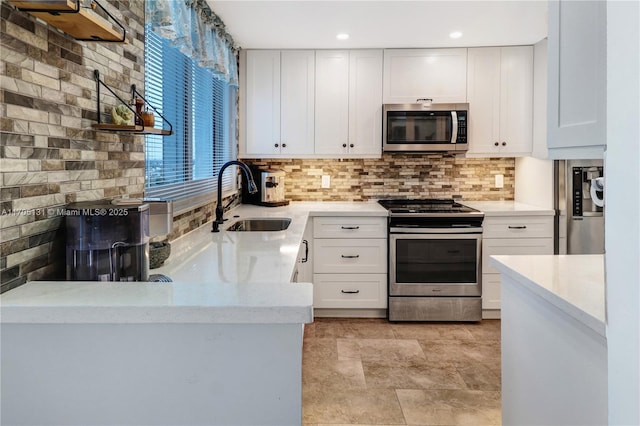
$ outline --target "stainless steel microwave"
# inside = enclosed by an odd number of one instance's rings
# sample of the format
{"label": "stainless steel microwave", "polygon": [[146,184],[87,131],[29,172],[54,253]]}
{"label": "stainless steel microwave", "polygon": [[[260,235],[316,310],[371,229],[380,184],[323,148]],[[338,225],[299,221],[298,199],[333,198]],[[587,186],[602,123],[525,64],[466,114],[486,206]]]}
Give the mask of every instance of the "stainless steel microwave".
{"label": "stainless steel microwave", "polygon": [[430,152],[434,151],[457,152],[468,151],[467,134],[468,104],[384,104],[383,109],[383,152]]}

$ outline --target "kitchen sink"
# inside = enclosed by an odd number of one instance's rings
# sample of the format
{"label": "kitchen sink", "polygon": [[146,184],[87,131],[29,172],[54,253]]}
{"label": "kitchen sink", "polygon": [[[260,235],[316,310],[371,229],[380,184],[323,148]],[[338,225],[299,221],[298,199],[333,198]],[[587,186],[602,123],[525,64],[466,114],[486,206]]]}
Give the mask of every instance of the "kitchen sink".
{"label": "kitchen sink", "polygon": [[287,229],[291,222],[291,218],[253,218],[249,219],[244,219],[236,222],[227,229],[227,231],[246,231],[250,232],[271,231],[281,231]]}

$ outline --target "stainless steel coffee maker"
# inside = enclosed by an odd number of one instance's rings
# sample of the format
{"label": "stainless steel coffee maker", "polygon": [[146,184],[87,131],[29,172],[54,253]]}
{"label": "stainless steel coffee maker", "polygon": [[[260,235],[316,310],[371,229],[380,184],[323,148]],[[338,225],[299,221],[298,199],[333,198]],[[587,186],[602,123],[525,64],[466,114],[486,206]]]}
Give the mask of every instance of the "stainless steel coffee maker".
{"label": "stainless steel coffee maker", "polygon": [[289,201],[285,199],[285,172],[280,170],[267,170],[251,167],[251,171],[258,190],[255,194],[248,193],[246,181],[243,187],[242,199],[244,203],[251,204],[274,207],[288,205]]}
{"label": "stainless steel coffee maker", "polygon": [[149,205],[140,201],[122,205],[118,205],[106,200],[100,201],[80,202],[68,205],[65,212],[66,221],[66,279],[73,281],[149,281]]}

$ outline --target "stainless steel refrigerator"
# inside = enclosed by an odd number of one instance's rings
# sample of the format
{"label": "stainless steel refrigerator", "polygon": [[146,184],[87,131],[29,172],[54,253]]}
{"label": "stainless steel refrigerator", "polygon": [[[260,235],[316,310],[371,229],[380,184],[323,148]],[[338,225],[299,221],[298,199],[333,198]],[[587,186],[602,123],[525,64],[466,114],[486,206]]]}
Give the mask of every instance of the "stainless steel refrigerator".
{"label": "stainless steel refrigerator", "polygon": [[556,161],[554,166],[556,225],[555,254],[604,254],[604,218],[605,210],[603,201],[604,183],[604,175],[603,160],[564,160]]}

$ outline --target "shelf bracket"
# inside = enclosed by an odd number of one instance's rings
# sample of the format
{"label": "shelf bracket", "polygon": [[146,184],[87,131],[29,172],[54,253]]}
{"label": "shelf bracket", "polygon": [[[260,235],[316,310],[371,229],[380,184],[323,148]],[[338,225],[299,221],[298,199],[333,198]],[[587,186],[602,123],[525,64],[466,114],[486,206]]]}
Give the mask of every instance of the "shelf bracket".
{"label": "shelf bracket", "polygon": [[[160,129],[153,127],[149,127],[145,128],[144,121],[141,115],[137,113],[135,109],[128,102],[123,99],[108,86],[105,82],[101,80],[99,70],[94,70],[94,78],[96,82],[97,110],[97,124],[92,125],[96,130],[107,131],[116,131],[133,133],[138,134],[154,134],[162,136],[168,136],[173,134],[172,125],[163,115],[138,92],[135,85],[131,85],[132,98],[138,96],[160,116],[164,122],[168,123],[169,129]],[[101,87],[105,88],[133,113],[135,118],[132,125],[103,124],[101,118],[102,113],[100,97]]]}
{"label": "shelf bracket", "polygon": [[[119,96],[105,83],[100,79],[100,75],[99,70],[95,69],[94,72],[94,78],[96,82],[97,106],[97,120],[98,124],[101,124],[101,116],[100,93],[100,87],[103,86],[124,105],[131,111],[132,111],[135,117],[137,117],[142,124],[142,131],[144,131],[144,123],[141,116],[130,106],[128,102],[124,100]],[[134,118],[134,125],[136,120]]]}

